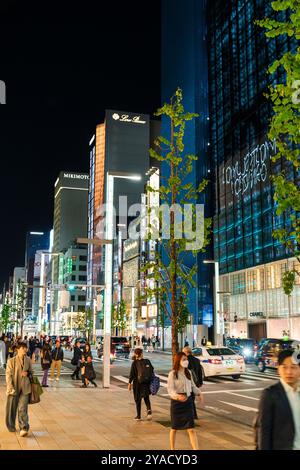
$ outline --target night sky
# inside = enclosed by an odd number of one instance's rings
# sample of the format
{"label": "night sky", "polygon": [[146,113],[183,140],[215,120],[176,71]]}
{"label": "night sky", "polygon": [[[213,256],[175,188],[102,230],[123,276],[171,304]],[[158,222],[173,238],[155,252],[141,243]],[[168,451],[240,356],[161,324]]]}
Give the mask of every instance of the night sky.
{"label": "night sky", "polygon": [[102,122],[105,108],[151,113],[160,105],[160,0],[135,1],[85,1],[78,5],[73,2],[29,2],[10,0],[0,0],[0,79],[6,82],[7,104],[0,106],[0,135],[1,181],[0,187],[1,227],[0,234],[1,244],[0,289],[15,267],[24,265],[25,235],[27,230],[41,231],[51,229],[53,222],[53,187],[59,170],[88,171],[89,165],[88,143],[97,123]]}

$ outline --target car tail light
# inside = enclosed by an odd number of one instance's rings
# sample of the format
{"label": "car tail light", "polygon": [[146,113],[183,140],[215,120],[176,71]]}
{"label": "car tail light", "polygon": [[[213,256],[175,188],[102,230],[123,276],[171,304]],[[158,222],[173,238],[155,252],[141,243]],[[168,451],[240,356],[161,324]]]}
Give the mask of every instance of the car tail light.
{"label": "car tail light", "polygon": [[207,361],[211,364],[222,364],[222,360],[220,359],[210,359]]}

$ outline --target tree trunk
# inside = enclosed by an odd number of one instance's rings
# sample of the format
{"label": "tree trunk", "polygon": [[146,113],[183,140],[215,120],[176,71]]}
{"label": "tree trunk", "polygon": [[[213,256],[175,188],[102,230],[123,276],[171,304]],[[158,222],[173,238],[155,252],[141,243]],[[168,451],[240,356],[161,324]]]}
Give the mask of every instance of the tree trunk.
{"label": "tree trunk", "polygon": [[[171,302],[172,334],[172,358],[174,364],[175,357],[179,350],[178,337],[178,319],[177,296],[177,254],[175,236],[175,217],[174,210],[172,210],[170,216],[170,230],[171,252],[171,262],[173,262],[174,270],[171,274]],[[176,202],[177,190],[176,186],[172,185],[172,208]],[[172,120],[171,125],[171,142],[173,148],[174,138],[174,125]],[[171,163],[171,177],[175,176],[174,175],[174,165],[175,164]]]}

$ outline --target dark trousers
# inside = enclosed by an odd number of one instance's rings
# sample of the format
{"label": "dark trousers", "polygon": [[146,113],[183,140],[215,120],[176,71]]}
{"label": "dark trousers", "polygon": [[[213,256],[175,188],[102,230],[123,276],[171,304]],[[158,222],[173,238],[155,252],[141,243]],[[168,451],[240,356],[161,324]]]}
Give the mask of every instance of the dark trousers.
{"label": "dark trousers", "polygon": [[195,401],[195,396],[193,392],[192,391],[191,395],[193,402],[194,418],[194,419],[198,419],[197,411]]}
{"label": "dark trousers", "polygon": [[[140,417],[141,415],[141,408],[142,398],[136,401],[137,416]],[[145,405],[146,403],[147,411],[151,411],[151,405],[149,396],[145,396],[144,399]]]}
{"label": "dark trousers", "polygon": [[77,378],[78,379],[79,379],[80,365],[77,365],[72,375],[72,376]]}
{"label": "dark trousers", "polygon": [[6,411],[6,424],[7,428],[11,431],[15,430],[16,416],[18,412],[18,418],[19,426],[20,430],[24,430],[29,431],[28,406],[29,398],[29,394],[25,395],[21,392],[21,393],[15,396],[11,395],[7,396]]}

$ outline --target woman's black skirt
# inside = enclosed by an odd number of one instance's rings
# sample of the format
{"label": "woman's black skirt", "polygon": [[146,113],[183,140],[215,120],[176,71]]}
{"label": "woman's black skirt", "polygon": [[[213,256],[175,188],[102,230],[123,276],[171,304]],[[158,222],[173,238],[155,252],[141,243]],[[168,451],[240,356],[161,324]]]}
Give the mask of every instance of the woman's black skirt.
{"label": "woman's black skirt", "polygon": [[171,425],[172,429],[177,430],[184,430],[196,427],[195,426],[194,421],[194,413],[193,400],[191,396],[185,402],[181,402],[176,400],[171,400]]}

